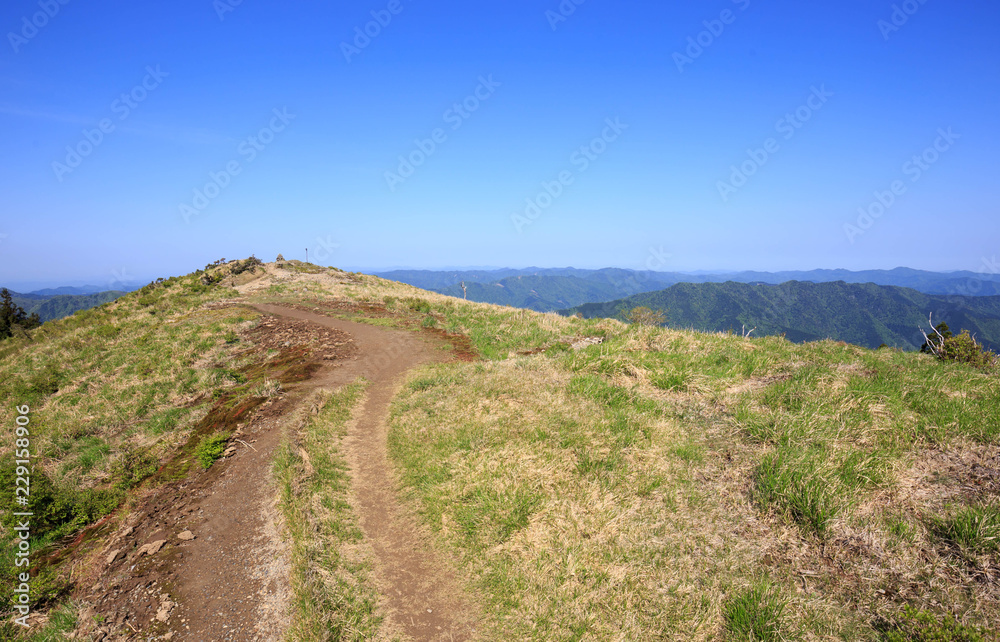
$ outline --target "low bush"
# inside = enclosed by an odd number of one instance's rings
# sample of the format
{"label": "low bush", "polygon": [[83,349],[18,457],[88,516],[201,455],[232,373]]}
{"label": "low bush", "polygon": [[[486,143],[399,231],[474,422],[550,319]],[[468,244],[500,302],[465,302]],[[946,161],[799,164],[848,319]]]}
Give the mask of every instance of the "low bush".
{"label": "low bush", "polygon": [[639,325],[660,326],[666,322],[666,316],[664,312],[660,310],[653,310],[644,306],[633,308],[626,313],[625,317],[628,322]]}

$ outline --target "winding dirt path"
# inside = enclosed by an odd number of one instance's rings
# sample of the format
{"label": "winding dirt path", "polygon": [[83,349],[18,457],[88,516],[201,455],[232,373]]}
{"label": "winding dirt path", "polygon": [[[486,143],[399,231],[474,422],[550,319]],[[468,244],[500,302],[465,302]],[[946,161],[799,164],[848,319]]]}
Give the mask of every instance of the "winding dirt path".
{"label": "winding dirt path", "polygon": [[371,544],[376,556],[376,578],[385,606],[397,628],[414,640],[463,640],[475,638],[477,615],[446,561],[441,559],[424,537],[415,517],[396,497],[394,472],[387,455],[387,422],[390,404],[408,370],[423,364],[447,359],[449,354],[413,332],[393,330],[332,318],[296,309],[270,305],[258,305],[254,308],[265,313],[313,323],[350,334],[358,350],[357,359],[319,373],[310,381],[314,385],[332,387],[343,385],[363,376],[370,382],[363,405],[343,443],[344,454],[350,465],[355,506],[363,533]]}
{"label": "winding dirt path", "polygon": [[365,325],[284,306],[254,305],[263,314],[262,335],[287,346],[288,340],[313,343],[321,357],[311,379],[287,386],[287,394],[261,405],[258,417],[238,426],[233,454],[201,474],[167,484],[154,491],[109,537],[95,576],[86,580],[79,596],[85,604],[80,635],[99,641],[164,639],[176,641],[283,641],[292,617],[288,543],[282,538],[275,483],[271,476],[273,457],[284,433],[303,419],[318,389],[333,389],[364,377],[369,381],[362,407],[357,411],[340,448],[350,466],[353,502],[363,532],[374,553],[374,577],[388,621],[387,633],[414,640],[467,640],[475,637],[477,613],[447,562],[434,550],[414,514],[397,498],[394,472],[387,456],[387,421],[390,404],[407,371],[422,364],[446,360],[454,354],[444,343],[420,334]]}

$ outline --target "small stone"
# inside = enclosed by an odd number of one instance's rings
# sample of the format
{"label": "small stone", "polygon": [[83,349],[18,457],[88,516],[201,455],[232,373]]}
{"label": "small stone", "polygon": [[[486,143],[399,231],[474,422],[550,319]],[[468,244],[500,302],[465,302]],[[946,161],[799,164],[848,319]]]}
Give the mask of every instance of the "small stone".
{"label": "small stone", "polygon": [[159,608],[155,616],[158,621],[162,622],[166,622],[169,618],[169,613],[173,607],[173,603],[168,600],[161,603]]}
{"label": "small stone", "polygon": [[144,554],[153,555],[157,553],[165,544],[167,540],[158,540],[147,544],[143,546],[138,549],[138,556],[142,556]]}
{"label": "small stone", "polygon": [[115,561],[121,552],[120,550],[112,550],[108,555],[106,559],[106,563],[110,565]]}
{"label": "small stone", "polygon": [[189,541],[195,539],[195,535],[189,530],[185,530],[177,535],[178,539],[185,541]]}

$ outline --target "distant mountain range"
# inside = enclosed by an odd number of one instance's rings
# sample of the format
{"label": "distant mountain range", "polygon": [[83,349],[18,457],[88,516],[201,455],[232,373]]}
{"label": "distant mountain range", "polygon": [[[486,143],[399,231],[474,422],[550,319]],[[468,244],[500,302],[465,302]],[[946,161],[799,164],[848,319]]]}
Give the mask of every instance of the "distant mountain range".
{"label": "distant mountain range", "polygon": [[[643,292],[657,291],[679,283],[714,283],[731,282],[780,284],[788,281],[864,283],[912,288],[925,294],[973,296],[1000,296],[1000,274],[982,274],[966,271],[943,273],[903,268],[864,271],[826,270],[772,272],[742,272],[730,274],[690,274],[678,272],[637,271],[617,268],[592,269],[560,268],[506,268],[494,270],[436,271],[420,270],[397,270],[376,274],[381,277],[454,296],[465,296],[470,300],[548,311],[589,303],[619,299]],[[462,293],[461,282],[466,285],[466,293]]]}
{"label": "distant mountain range", "polygon": [[677,284],[661,291],[641,293],[615,301],[582,304],[559,312],[563,314],[582,314],[585,318],[606,317],[623,319],[626,312],[635,307],[644,306],[665,312],[668,326],[708,331],[724,331],[756,328],[753,336],[784,334],[790,341],[801,342],[829,338],[873,348],[882,344],[905,349],[917,349],[924,341],[919,329],[929,331],[928,316],[932,312],[935,324],[944,321],[957,334],[960,329],[968,329],[989,349],[1000,352],[1000,296],[967,297],[956,295],[928,295],[911,288],[842,282],[818,283],[791,281],[779,285],[730,282]]}
{"label": "distant mountain range", "polygon": [[73,291],[81,288],[63,288],[47,289],[24,294],[11,291],[13,302],[23,308],[28,314],[37,313],[43,322],[58,319],[72,314],[77,311],[91,308],[114,300],[127,293],[119,290],[106,291],[84,294],[62,293],[62,291]]}

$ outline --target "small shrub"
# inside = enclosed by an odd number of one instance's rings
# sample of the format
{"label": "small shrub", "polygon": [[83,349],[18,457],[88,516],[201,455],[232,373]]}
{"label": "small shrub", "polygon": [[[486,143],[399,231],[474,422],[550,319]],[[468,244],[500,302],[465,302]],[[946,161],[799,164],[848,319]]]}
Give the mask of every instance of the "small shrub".
{"label": "small shrub", "polygon": [[426,316],[421,323],[421,327],[426,328],[433,328],[437,326],[437,322],[435,318],[431,316]]}
{"label": "small shrub", "polygon": [[248,271],[252,273],[256,272],[256,267],[263,264],[261,260],[257,259],[253,254],[249,258],[243,261],[236,261],[231,270],[231,274],[238,275]]}
{"label": "small shrub", "polygon": [[225,334],[224,339],[226,344],[231,345],[239,342],[239,337],[234,331],[230,330]]}
{"label": "small shrub", "polygon": [[661,310],[653,310],[644,306],[633,308],[626,313],[625,317],[631,323],[639,325],[660,326],[666,322],[666,314]]}
{"label": "small shrub", "polygon": [[724,616],[726,627],[733,639],[759,641],[779,640],[781,625],[781,618],[786,603],[772,586],[765,581],[758,581],[752,586],[734,595],[724,606]]}
{"label": "small shrub", "polygon": [[921,347],[920,352],[931,354],[943,361],[952,361],[969,365],[976,368],[985,369],[996,365],[1000,359],[997,355],[987,350],[972,337],[968,330],[962,330],[960,334],[955,337],[945,322],[934,327],[934,332],[930,335],[924,334],[926,341]]}
{"label": "small shrub", "polygon": [[939,358],[946,361],[955,361],[979,368],[985,368],[995,363],[996,355],[984,349],[970,334],[968,330],[963,330],[959,335],[945,339],[938,353]]}
{"label": "small shrub", "polygon": [[203,468],[208,469],[216,461],[222,457],[229,435],[225,433],[217,433],[203,438],[196,448],[196,457]]}

